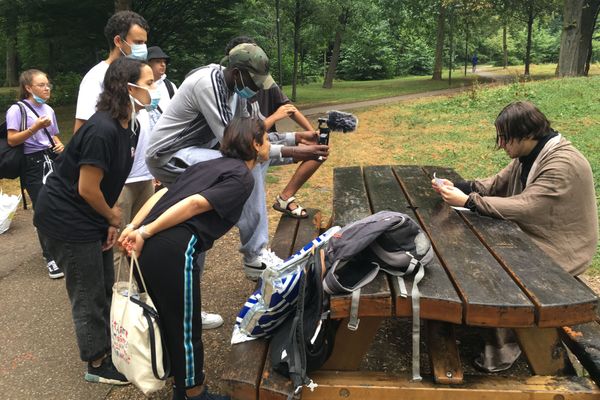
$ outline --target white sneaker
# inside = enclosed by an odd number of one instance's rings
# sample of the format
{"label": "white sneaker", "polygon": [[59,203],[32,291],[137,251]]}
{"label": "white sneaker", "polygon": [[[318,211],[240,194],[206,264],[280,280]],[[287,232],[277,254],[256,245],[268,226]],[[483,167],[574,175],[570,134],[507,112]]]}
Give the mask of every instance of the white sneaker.
{"label": "white sneaker", "polygon": [[261,275],[267,266],[276,266],[284,261],[268,248],[263,248],[260,252],[258,256],[251,260],[244,259],[244,270],[247,278],[251,280],[256,281]]}
{"label": "white sneaker", "polygon": [[64,277],[64,274],[62,270],[56,263],[53,259],[47,263],[48,273],[50,278],[52,279],[56,279]]}
{"label": "white sneaker", "polygon": [[218,314],[212,313],[208,313],[204,311],[201,311],[202,323],[202,329],[214,329],[220,327],[224,322],[223,318]]}

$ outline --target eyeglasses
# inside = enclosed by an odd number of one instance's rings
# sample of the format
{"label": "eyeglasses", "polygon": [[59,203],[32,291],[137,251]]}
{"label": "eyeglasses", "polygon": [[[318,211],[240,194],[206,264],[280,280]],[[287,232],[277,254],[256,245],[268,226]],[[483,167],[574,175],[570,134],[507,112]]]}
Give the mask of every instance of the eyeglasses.
{"label": "eyeglasses", "polygon": [[35,86],[39,88],[48,88],[50,90],[54,89],[52,84],[35,84],[37,85],[32,85]]}

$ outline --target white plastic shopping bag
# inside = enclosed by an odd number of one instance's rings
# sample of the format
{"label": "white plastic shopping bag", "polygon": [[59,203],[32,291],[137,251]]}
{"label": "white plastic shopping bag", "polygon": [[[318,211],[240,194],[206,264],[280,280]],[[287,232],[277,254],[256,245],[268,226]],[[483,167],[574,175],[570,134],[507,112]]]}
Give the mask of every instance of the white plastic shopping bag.
{"label": "white plastic shopping bag", "polygon": [[21,199],[21,196],[3,194],[0,190],[0,234],[6,232],[10,227],[12,221],[14,217],[15,212]]}
{"label": "white plastic shopping bag", "polygon": [[[128,281],[118,281],[114,284],[111,308],[111,328],[112,360],[115,366],[127,379],[141,390],[145,395],[161,389],[170,373],[170,362],[167,351],[163,346],[159,316],[147,291],[138,263],[135,253],[132,254]],[[145,292],[139,293],[133,280],[133,274],[134,264],[137,269]],[[121,261],[119,261],[117,279],[119,279]]]}

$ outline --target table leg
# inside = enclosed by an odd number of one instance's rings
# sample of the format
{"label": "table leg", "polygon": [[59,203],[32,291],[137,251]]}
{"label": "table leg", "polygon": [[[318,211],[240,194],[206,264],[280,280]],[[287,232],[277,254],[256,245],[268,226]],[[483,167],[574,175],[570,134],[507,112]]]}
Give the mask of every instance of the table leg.
{"label": "table leg", "polygon": [[454,330],[454,325],[449,323],[431,320],[425,321],[427,335],[426,336],[427,347],[432,369],[433,376],[436,383],[447,384],[458,384],[463,383],[463,375],[464,375],[456,342]]}
{"label": "table leg", "polygon": [[565,348],[563,346],[556,328],[516,328],[515,330],[520,346],[526,357],[534,375],[567,375],[574,374],[573,368],[569,361]]}
{"label": "table leg", "polygon": [[359,327],[356,331],[352,331],[347,328],[349,319],[347,318],[342,320],[337,331],[332,355],[321,369],[324,370],[344,370],[346,371],[357,370],[364,356],[367,352],[383,320],[383,317],[361,317]]}

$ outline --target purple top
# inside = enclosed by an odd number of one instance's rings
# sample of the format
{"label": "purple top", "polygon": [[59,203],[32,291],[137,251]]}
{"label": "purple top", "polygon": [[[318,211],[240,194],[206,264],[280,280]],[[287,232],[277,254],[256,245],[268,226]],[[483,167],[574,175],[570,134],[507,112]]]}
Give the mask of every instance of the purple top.
{"label": "purple top", "polygon": [[[51,145],[47,136],[42,128],[24,142],[24,153],[29,154],[49,148]],[[40,117],[46,116],[52,119],[52,124],[46,128],[51,136],[59,135],[59,131],[54,110],[46,104],[39,104],[35,101],[31,102],[27,100],[20,100],[33,106]],[[14,104],[7,110],[6,117],[7,130],[12,130],[21,131],[21,113],[18,105]],[[27,118],[27,127],[31,127],[38,118],[26,105],[25,107]]]}

